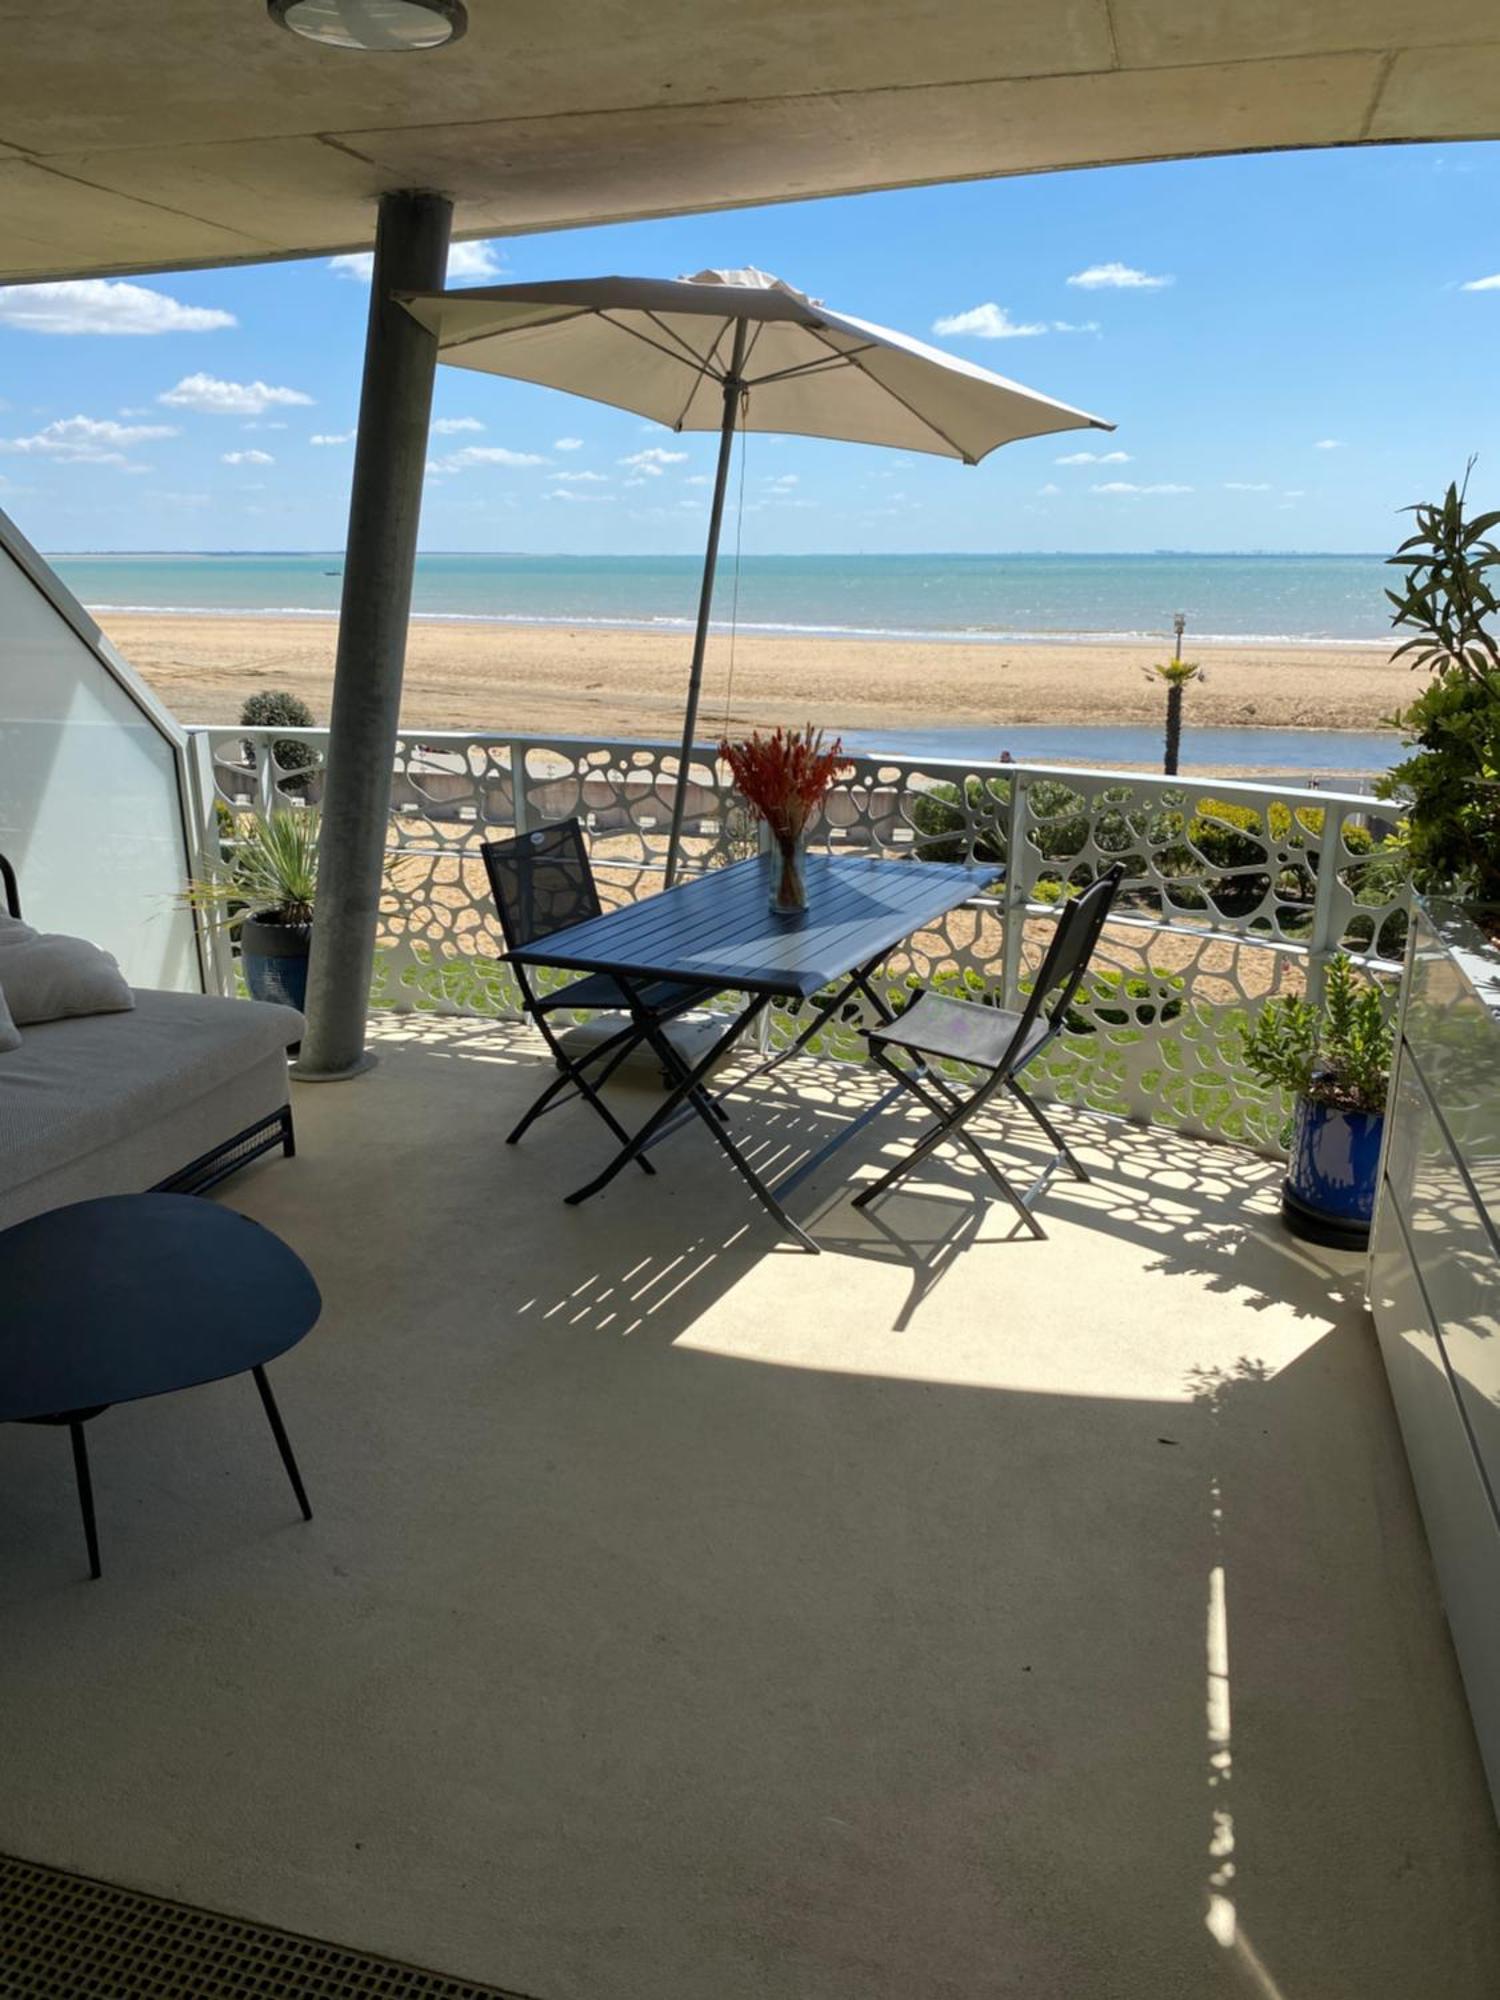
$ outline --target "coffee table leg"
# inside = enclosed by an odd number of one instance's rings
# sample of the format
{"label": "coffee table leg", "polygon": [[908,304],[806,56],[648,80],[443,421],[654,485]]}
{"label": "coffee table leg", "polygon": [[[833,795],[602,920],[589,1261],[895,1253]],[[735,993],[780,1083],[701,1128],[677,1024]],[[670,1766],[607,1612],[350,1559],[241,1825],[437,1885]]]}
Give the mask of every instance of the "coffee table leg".
{"label": "coffee table leg", "polygon": [[68,1425],[70,1434],[76,1481],[88,1551],[91,1579],[97,1580],[102,1576],[90,1471],[82,1422],[73,1418]]}
{"label": "coffee table leg", "polygon": [[312,1520],[312,1511],[291,1446],[263,1366],[258,1364],[252,1371],[276,1443],[302,1513],[304,1520]]}

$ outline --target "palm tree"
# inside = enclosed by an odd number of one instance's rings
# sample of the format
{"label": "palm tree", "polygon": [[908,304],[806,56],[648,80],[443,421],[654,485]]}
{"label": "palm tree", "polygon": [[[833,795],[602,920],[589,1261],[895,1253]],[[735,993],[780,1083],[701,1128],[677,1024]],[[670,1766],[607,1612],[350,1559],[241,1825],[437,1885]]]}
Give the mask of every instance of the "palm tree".
{"label": "palm tree", "polygon": [[1183,661],[1181,657],[1182,639],[1186,621],[1182,613],[1174,616],[1175,648],[1172,660],[1154,665],[1146,670],[1147,677],[1165,684],[1167,691],[1163,770],[1166,775],[1174,777],[1178,773],[1181,742],[1183,697],[1184,689],[1192,680],[1204,678],[1198,663]]}

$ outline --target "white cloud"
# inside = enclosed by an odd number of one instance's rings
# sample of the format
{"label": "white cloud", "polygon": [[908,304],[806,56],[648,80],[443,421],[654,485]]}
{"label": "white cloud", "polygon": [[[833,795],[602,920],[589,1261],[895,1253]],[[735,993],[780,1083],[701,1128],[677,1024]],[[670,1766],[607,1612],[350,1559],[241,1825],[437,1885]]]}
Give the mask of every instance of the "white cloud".
{"label": "white cloud", "polygon": [[584,470],[575,472],[560,471],[552,475],[557,482],[570,484],[595,484],[608,483],[608,476],[594,470]]}
{"label": "white cloud", "polygon": [[1226,481],[1223,486],[1226,491],[1247,493],[1268,492],[1272,490],[1271,484],[1267,482],[1254,482]]}
{"label": "white cloud", "polygon": [[1072,323],[1055,319],[1051,324],[1053,332],[1091,334],[1100,332],[1100,323],[1095,321]]}
{"label": "white cloud", "polygon": [[493,243],[480,240],[455,243],[450,246],[447,267],[448,280],[459,278],[474,280],[499,276],[504,268],[503,256]]}
{"label": "white cloud", "polygon": [[257,466],[273,465],[275,461],[271,454],[254,448],[221,454],[221,463],[232,466],[246,465]]}
{"label": "white cloud", "polygon": [[932,331],[941,336],[971,336],[983,339],[1001,339],[1042,335],[1048,330],[1046,322],[1019,323],[1012,320],[1007,309],[992,301],[958,313],[940,317],[933,322]]}
{"label": "white cloud", "polygon": [[660,447],[649,447],[616,461],[621,465],[631,468],[640,474],[650,477],[660,477],[667,466],[687,462],[688,452],[670,451]]}
{"label": "white cloud", "polygon": [[77,280],[0,288],[0,322],[29,331],[65,335],[148,335],[207,331],[237,325],[234,314],[217,309],[187,306],[165,294],[137,284],[108,280]]}
{"label": "white cloud", "polygon": [[483,423],[471,417],[452,417],[434,419],[429,427],[435,435],[447,435],[482,432],[485,427]]}
{"label": "white cloud", "polygon": [[1330,451],[1344,448],[1343,441],[1333,438],[1323,438],[1315,442],[1314,448],[1323,451]]}
{"label": "white cloud", "polygon": [[547,500],[575,503],[614,504],[615,496],[611,494],[584,493],[568,487],[559,487],[551,490],[544,496]]}
{"label": "white cloud", "polygon": [[314,399],[302,392],[261,382],[241,383],[222,380],[200,372],[185,377],[172,388],[158,396],[159,402],[176,407],[190,408],[213,414],[246,417],[260,416],[273,406],[311,405]]}
{"label": "white cloud", "polygon": [[1059,495],[1062,490],[1056,483],[1048,482],[1038,489],[1039,496],[1050,497]]}
{"label": "white cloud", "polygon": [[[446,278],[450,282],[456,279],[483,280],[500,276],[504,268],[502,256],[491,243],[480,241],[451,244],[446,269]],[[373,272],[373,251],[338,255],[329,260],[328,268],[336,276],[355,282],[369,282]]]}
{"label": "white cloud", "polygon": [[528,468],[544,465],[547,460],[538,454],[515,451],[504,447],[490,446],[466,446],[439,459],[428,461],[426,471],[436,473],[454,473],[485,466],[499,466],[509,468]]}
{"label": "white cloud", "polygon": [[647,483],[646,479],[641,476],[637,475],[626,479],[623,484],[625,488],[635,488],[644,487]]}
{"label": "white cloud", "polygon": [[1491,275],[1462,283],[1460,289],[1467,292],[1479,292],[1500,291],[1500,271]]}
{"label": "white cloud", "polygon": [[789,489],[800,484],[799,475],[792,473],[788,473],[771,478],[768,482],[773,489]]}
{"label": "white cloud", "polygon": [[564,452],[572,452],[583,448],[584,440],[573,436],[568,436],[554,440],[554,449]]}
{"label": "white cloud", "polygon": [[710,482],[707,475],[688,475],[684,480],[684,484],[688,486],[699,487],[707,486]]}
{"label": "white cloud", "polygon": [[0,441],[0,450],[52,458],[60,462],[81,462],[127,466],[125,450],[138,443],[178,435],[175,427],[159,425],[123,425],[115,421],[90,419],[80,415],[48,424],[39,434]]}
{"label": "white cloud", "polygon": [[1287,500],[1295,500],[1305,496],[1305,489],[1286,489],[1283,493],[1283,498]]}
{"label": "white cloud", "polygon": [[1096,494],[1113,495],[1182,495],[1191,493],[1194,489],[1188,485],[1164,482],[1158,483],[1140,484],[1124,481],[1113,481],[1093,485],[1090,490]]}
{"label": "white cloud", "polygon": [[1084,449],[1058,457],[1054,462],[1062,466],[1092,464],[1106,465],[1111,464],[1122,464],[1131,462],[1131,455],[1121,450],[1117,450],[1099,454]]}
{"label": "white cloud", "polygon": [[315,446],[339,446],[353,441],[356,435],[356,431],[352,429],[342,433],[319,433],[311,435],[309,442]]}
{"label": "white cloud", "polygon": [[1111,261],[1090,266],[1080,272],[1070,275],[1065,281],[1071,286],[1087,290],[1119,289],[1157,290],[1173,284],[1176,280],[1170,275],[1152,275],[1118,261]]}

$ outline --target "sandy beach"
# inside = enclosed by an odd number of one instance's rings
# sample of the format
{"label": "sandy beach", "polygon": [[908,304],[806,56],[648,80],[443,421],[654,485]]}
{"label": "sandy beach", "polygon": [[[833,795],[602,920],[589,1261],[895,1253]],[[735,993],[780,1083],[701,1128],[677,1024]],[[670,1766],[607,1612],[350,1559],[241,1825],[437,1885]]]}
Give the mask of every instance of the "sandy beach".
{"label": "sandy beach", "polygon": [[[1155,725],[1163,711],[1163,692],[1143,671],[1161,652],[1147,644],[1034,645],[879,642],[756,636],[737,640],[732,657],[727,637],[711,642],[702,715],[705,736],[730,728],[804,721],[851,730],[988,727],[1007,723]],[[678,728],[691,646],[684,634],[418,621],[412,627],[402,714],[407,727],[470,728],[507,733],[670,738]],[[185,723],[232,723],[248,693],[283,687],[303,696],[321,724],[328,719],[336,628],[332,619],[108,613],[101,621],[109,637]],[[1196,726],[1370,730],[1415,692],[1412,675],[1380,648],[1206,647],[1203,680],[1187,690],[1187,721]]]}

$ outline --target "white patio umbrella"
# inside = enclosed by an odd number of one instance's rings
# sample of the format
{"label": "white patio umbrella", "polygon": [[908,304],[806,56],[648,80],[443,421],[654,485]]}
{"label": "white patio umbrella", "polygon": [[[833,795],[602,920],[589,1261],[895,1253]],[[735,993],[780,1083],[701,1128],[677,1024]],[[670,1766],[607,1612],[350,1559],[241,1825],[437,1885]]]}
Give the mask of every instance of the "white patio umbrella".
{"label": "white patio umbrella", "polygon": [[669,886],[677,867],[734,430],[820,436],[950,457],[972,465],[1005,442],[1077,429],[1113,430],[1110,424],[897,332],[834,311],[760,270],[705,271],[679,281],[616,276],[399,296],[408,311],[437,336],[441,362],[549,386],[652,418],[676,431],[720,431],[720,445],[691,665],[667,863]]}

